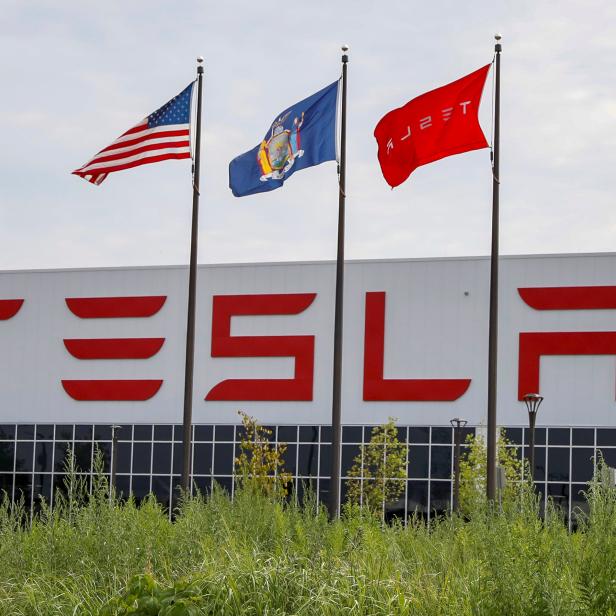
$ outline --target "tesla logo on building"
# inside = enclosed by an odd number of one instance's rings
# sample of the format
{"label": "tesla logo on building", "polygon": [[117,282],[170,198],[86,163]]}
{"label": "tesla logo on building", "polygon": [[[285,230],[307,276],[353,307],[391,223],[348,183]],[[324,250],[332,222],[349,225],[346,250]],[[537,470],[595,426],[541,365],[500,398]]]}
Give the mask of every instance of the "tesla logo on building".
{"label": "tesla logo on building", "polygon": [[384,372],[385,306],[386,292],[367,292],[365,302],[364,368],[363,397],[364,401],[452,401],[457,399],[465,393],[471,383],[471,379],[384,379]]}
{"label": "tesla logo on building", "polygon": [[24,303],[24,299],[4,299],[0,301],[0,320],[9,320],[18,313]]}
{"label": "tesla logo on building", "polygon": [[[157,393],[163,383],[163,379],[115,379],[93,380],[74,380],[62,379],[62,385],[67,394],[72,398],[79,401],[141,401],[150,399]],[[165,338],[106,338],[102,339],[64,339],[65,348],[74,357],[81,360],[112,360],[147,359],[158,353],[164,342]],[[160,310],[165,302],[167,296],[139,296],[128,297],[66,298],[67,307],[76,316],[83,319],[118,318],[149,318]]]}
{"label": "tesla logo on building", "polygon": [[228,379],[219,383],[209,391],[205,400],[250,401],[311,401],[313,397],[314,355],[315,336],[231,336],[231,317],[236,316],[259,315],[296,315],[307,309],[315,299],[316,293],[297,294],[245,295],[214,296],[213,301],[211,357],[293,357],[295,361],[294,379]]}
{"label": "tesla logo on building", "polygon": [[[616,355],[616,331],[596,331],[594,332],[522,332],[519,336],[519,354],[518,399],[522,400],[526,392],[540,392],[540,356],[557,355]],[[518,288],[519,295],[526,304],[537,310],[591,310],[616,309],[616,286],[596,286],[594,287],[558,287]]]}
{"label": "tesla logo on building", "polygon": [[[226,358],[292,358],[294,363],[293,378],[224,378],[205,393],[205,401],[313,401],[316,335],[231,335],[231,319],[258,316],[298,316],[315,304],[317,293],[288,293],[281,294],[215,295],[212,300],[210,355],[215,360]],[[363,344],[363,401],[368,402],[403,402],[455,401],[466,393],[471,383],[471,378],[448,378],[445,374],[429,378],[387,378],[384,372],[386,313],[386,293],[382,291],[365,292],[365,314]],[[519,333],[518,364],[518,396],[521,401],[526,392],[540,392],[541,357],[552,356],[616,355],[616,331],[524,331]],[[521,300],[529,307],[536,311],[616,310],[616,286],[587,286],[583,287],[542,287],[517,289]],[[108,337],[104,338],[64,338],[66,353],[80,361],[98,360],[120,362],[144,361],[158,355],[165,343],[165,337]],[[60,381],[65,392],[76,401],[144,401],[156,396],[164,379],[131,378],[81,379],[67,378]],[[147,319],[157,314],[166,302],[167,295],[150,296],[66,298],[66,306],[73,316],[83,320],[103,319]],[[0,299],[0,322],[8,321],[18,314],[24,304],[24,299]]]}

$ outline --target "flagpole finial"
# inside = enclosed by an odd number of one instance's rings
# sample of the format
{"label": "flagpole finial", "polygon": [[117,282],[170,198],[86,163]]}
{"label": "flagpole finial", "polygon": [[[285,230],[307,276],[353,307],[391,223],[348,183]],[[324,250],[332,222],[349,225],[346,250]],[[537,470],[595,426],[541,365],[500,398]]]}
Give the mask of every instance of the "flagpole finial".
{"label": "flagpole finial", "polygon": [[496,33],[494,36],[496,42],[495,47],[495,51],[496,53],[500,53],[502,51],[502,47],[501,42],[502,37],[500,33]]}
{"label": "flagpole finial", "polygon": [[198,74],[202,74],[204,71],[203,64],[204,60],[203,56],[199,56],[196,58],[197,64],[197,72]]}
{"label": "flagpole finial", "polygon": [[494,37],[497,42],[498,42],[502,39],[502,35],[499,33],[495,33]]}
{"label": "flagpole finial", "polygon": [[343,53],[342,58],[342,62],[344,63],[348,62],[348,55],[349,47],[347,44],[343,44],[341,47],[341,49]]}

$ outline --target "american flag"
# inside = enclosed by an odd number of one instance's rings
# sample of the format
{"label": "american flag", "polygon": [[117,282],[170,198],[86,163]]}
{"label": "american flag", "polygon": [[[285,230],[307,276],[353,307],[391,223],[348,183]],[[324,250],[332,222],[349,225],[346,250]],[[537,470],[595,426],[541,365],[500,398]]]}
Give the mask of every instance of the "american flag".
{"label": "american flag", "polygon": [[194,81],[179,94],[135,126],[124,133],[110,145],[99,152],[86,164],[72,173],[79,176],[96,185],[101,184],[110,173],[142,165],[169,159],[182,159],[191,157],[190,146],[190,121],[191,99]]}

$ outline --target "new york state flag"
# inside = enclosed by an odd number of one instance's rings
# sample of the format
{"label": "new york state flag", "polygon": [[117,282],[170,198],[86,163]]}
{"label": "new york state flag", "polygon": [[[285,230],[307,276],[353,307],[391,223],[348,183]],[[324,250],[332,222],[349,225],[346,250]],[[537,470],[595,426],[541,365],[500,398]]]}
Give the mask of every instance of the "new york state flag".
{"label": "new york state flag", "polygon": [[231,161],[229,167],[229,186],[236,197],[244,196],[273,190],[282,186],[285,180],[296,171],[319,164],[323,162],[336,159],[336,129],[338,90],[339,82],[337,81],[281,112],[271,124],[260,144]]}

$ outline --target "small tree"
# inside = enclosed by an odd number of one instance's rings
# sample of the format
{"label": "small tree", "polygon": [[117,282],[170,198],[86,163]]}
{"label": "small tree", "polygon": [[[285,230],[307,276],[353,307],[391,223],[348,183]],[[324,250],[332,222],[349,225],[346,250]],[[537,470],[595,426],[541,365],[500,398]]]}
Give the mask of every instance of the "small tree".
{"label": "small tree", "polygon": [[[486,503],[487,452],[484,437],[469,435],[466,440],[467,450],[462,454],[460,462],[460,511],[466,515],[478,510]],[[506,484],[501,500],[504,506],[519,502],[529,483],[528,464],[517,457],[515,449],[507,446],[512,444],[505,436],[501,429],[498,434],[497,445],[497,463],[505,470]]]}
{"label": "small tree", "polygon": [[370,443],[361,445],[360,452],[355,458],[349,473],[347,496],[347,502],[357,504],[380,516],[384,522],[386,504],[398,500],[404,492],[407,464],[407,444],[399,442],[395,419],[390,417],[387,423],[373,428]]}
{"label": "small tree", "polygon": [[240,443],[240,454],[235,459],[235,478],[240,486],[258,491],[268,496],[275,496],[285,497],[288,493],[288,487],[292,479],[292,475],[284,470],[284,463],[283,456],[287,448],[287,443],[279,443],[275,446],[270,442],[271,430],[260,425],[256,419],[239,410],[244,430]]}

